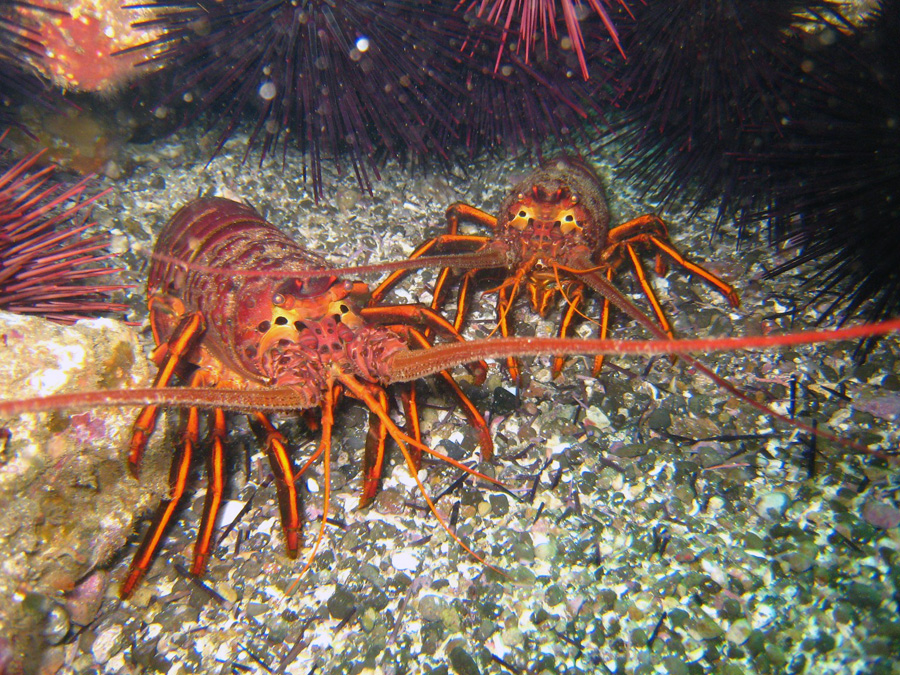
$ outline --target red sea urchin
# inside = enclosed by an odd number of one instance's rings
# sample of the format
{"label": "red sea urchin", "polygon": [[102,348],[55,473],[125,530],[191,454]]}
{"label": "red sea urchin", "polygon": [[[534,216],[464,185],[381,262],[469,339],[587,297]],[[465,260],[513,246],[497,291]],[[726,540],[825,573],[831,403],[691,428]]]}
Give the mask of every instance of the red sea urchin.
{"label": "red sea urchin", "polygon": [[[48,184],[48,176],[53,170],[52,166],[32,171],[41,154],[37,153],[9,166],[0,154],[0,167],[6,167],[0,175],[0,309],[21,313],[38,314],[57,321],[68,323],[103,312],[124,311],[128,306],[111,302],[105,297],[106,293],[128,287],[120,285],[91,285],[83,282],[114,273],[119,270],[98,265],[112,256],[101,252],[107,247],[104,236],[82,236],[94,224],[85,222],[89,206],[102,194],[84,199],[83,194],[90,177],[66,188]],[[74,226],[69,225],[76,219],[82,221]]]}
{"label": "red sea urchin", "polygon": [[[499,70],[508,38],[511,33],[517,36],[516,52],[523,52],[523,63],[531,63],[531,54],[538,40],[538,29],[543,31],[544,55],[549,61],[550,41],[558,39],[557,22],[557,10],[561,11],[568,36],[560,41],[561,48],[575,52],[583,79],[588,79],[589,75],[585,49],[585,39],[580,22],[592,14],[601,22],[620,53],[624,54],[616,29],[607,7],[613,4],[608,0],[459,0],[456,8],[496,26],[503,25],[494,70]],[[617,4],[628,11],[628,6],[624,0],[618,0]]]}
{"label": "red sea urchin", "polygon": [[156,35],[133,28],[133,24],[152,15],[152,9],[122,7],[120,0],[34,0],[30,2],[12,2],[6,13],[14,24],[8,30],[28,45],[28,49],[20,50],[20,59],[26,63],[45,80],[65,91],[84,91],[108,94],[116,92],[136,76],[134,65],[144,57],[140,53],[127,56],[114,55]]}
{"label": "red sea urchin", "polygon": [[[469,27],[461,16],[448,16],[442,21],[432,42],[432,67],[452,93],[451,116],[453,127],[435,127],[430,134],[439,139],[438,146],[463,151],[469,158],[497,146],[510,151],[535,152],[539,157],[543,144],[548,140],[575,153],[589,144],[589,127],[604,117],[603,103],[609,98],[598,93],[600,84],[571,76],[566,61],[536,59],[530,64],[514,51],[508,52],[497,67],[498,37],[483,27]],[[470,40],[478,31],[478,39]]]}

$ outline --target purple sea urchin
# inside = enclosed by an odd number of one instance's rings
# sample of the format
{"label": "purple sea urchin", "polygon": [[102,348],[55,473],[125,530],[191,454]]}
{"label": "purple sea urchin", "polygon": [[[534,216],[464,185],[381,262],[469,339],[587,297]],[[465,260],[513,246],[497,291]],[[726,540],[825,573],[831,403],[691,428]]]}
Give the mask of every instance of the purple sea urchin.
{"label": "purple sea urchin", "polygon": [[818,86],[802,91],[803,112],[788,122],[785,133],[767,159],[774,177],[776,207],[773,212],[782,224],[784,237],[799,241],[802,250],[796,258],[772,271],[775,275],[812,261],[820,271],[806,282],[817,291],[816,300],[828,301],[823,317],[839,313],[843,319],[859,313],[871,321],[900,313],[900,98],[900,7],[896,1],[885,2],[870,24],[852,32],[831,31],[810,53],[804,66]]}
{"label": "purple sea urchin", "polygon": [[378,152],[396,153],[402,148],[439,154],[427,132],[434,126],[452,127],[448,117],[449,91],[429,67],[430,47],[422,35],[446,12],[438,4],[395,0],[383,2],[344,2],[269,0],[245,0],[200,7],[188,0],[174,0],[156,23],[165,27],[164,36],[147,47],[163,50],[153,61],[163,60],[177,66],[177,80],[174,89],[180,96],[194,101],[197,112],[221,104],[219,115],[228,121],[219,146],[230,136],[247,112],[256,118],[250,142],[261,141],[263,157],[290,133],[309,154],[312,181],[318,190],[322,183],[322,160],[347,155],[362,184],[368,183],[367,169]]}
{"label": "purple sea urchin", "polygon": [[474,48],[461,49],[473,29],[455,9],[458,0],[434,0],[425,4],[408,0],[369,0],[354,2],[243,0],[199,9],[189,0],[173,0],[154,24],[165,28],[162,38],[142,47],[160,51],[150,61],[167,63],[174,82],[162,107],[183,99],[193,106],[193,115],[209,110],[225,121],[218,148],[233,134],[246,117],[254,121],[248,148],[260,147],[261,160],[292,136],[308,154],[308,168],[316,196],[321,196],[323,162],[350,163],[364,187],[385,156],[448,159],[461,149],[469,154],[487,147],[535,147],[551,136],[566,140],[574,123],[582,124],[592,103],[588,84],[570,77],[566,67],[543,63],[526,64],[514,53],[494,72],[498,36],[487,33]]}
{"label": "purple sea urchin", "polygon": [[827,2],[801,3],[790,0],[690,0],[676,3],[648,0],[645,6],[635,7],[636,25],[621,38],[629,60],[620,71],[621,101],[626,113],[625,146],[631,149],[625,167],[642,181],[654,195],[665,203],[687,198],[693,200],[695,209],[718,203],[721,216],[741,216],[766,204],[769,182],[762,164],[747,165],[747,158],[763,151],[781,132],[781,119],[792,114],[790,95],[802,56],[799,29],[795,27],[802,9],[827,7]]}
{"label": "purple sea urchin", "polygon": [[[15,103],[22,100],[37,101],[49,106],[48,97],[44,83],[39,79],[28,60],[44,52],[39,30],[22,22],[22,17],[13,11],[15,6],[25,6],[26,3],[13,2],[9,0],[0,0],[0,128],[4,128],[13,122],[11,111]],[[48,15],[65,14],[59,11],[27,4],[34,11],[44,12]]]}
{"label": "purple sea urchin", "polygon": [[[83,194],[90,179],[86,178],[67,188],[48,184],[48,175],[53,171],[52,167],[31,171],[41,155],[37,153],[11,165],[0,176],[0,309],[21,313],[38,314],[67,324],[102,312],[126,310],[127,306],[110,302],[104,294],[127,287],[120,285],[93,285],[84,282],[119,271],[99,264],[112,256],[102,253],[107,244],[103,236],[81,236],[94,224],[85,222],[90,205],[104,193],[86,199]],[[68,226],[76,219],[82,220],[73,227]]]}

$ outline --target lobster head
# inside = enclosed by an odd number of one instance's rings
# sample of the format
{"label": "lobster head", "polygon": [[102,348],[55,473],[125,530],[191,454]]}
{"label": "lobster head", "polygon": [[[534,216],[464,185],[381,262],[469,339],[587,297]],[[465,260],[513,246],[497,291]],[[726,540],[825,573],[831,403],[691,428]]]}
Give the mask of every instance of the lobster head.
{"label": "lobster head", "polygon": [[605,243],[609,228],[609,213],[602,183],[596,173],[583,161],[567,157],[561,157],[547,162],[515,187],[501,206],[498,225],[505,240],[526,259],[545,254],[558,258],[564,256],[565,250],[577,247],[586,247],[592,252],[596,251]]}
{"label": "lobster head", "polygon": [[386,328],[369,325],[361,315],[358,298],[366,297],[369,289],[363,282],[342,281],[333,275],[306,279],[290,279],[277,286],[271,294],[269,302],[258,302],[252,313],[255,320],[243,335],[243,349],[252,367],[266,378],[271,385],[307,389],[312,394],[327,391],[337,372],[349,373],[371,382],[386,381],[388,374],[386,367],[387,356],[407,346],[395,333]]}

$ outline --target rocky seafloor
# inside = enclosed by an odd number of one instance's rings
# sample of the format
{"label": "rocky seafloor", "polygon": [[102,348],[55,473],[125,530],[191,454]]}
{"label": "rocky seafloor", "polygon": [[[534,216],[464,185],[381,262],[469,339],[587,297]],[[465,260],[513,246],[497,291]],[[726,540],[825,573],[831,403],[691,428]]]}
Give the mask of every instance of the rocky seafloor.
{"label": "rocky seafloor", "polygon": [[[325,537],[308,572],[296,581],[311,549],[292,561],[285,557],[274,487],[261,443],[239,415],[230,419],[231,476],[225,518],[233,522],[201,580],[186,577],[206,486],[200,462],[188,502],[145,580],[128,601],[118,599],[117,588],[147,524],[141,523],[94,589],[89,610],[60,584],[34,589],[30,574],[17,569],[11,603],[31,602],[36,655],[26,666],[33,672],[92,673],[595,673],[900,673],[899,473],[886,462],[820,439],[814,450],[805,435],[752,409],[667,357],[611,357],[596,380],[584,359],[572,358],[559,379],[550,378],[549,358],[525,359],[526,382],[518,393],[502,367],[493,366],[486,384],[463,386],[489,418],[497,450],[494,461],[481,464],[474,431],[439,386],[423,386],[426,441],[433,447],[503,481],[509,492],[473,480],[438,460],[425,461],[420,476],[458,536],[487,561],[474,560],[436,522],[396,451],[381,492],[371,509],[356,509],[368,413],[349,399],[339,406],[331,474],[333,491]],[[155,235],[178,206],[201,194],[245,199],[278,226],[337,265],[400,259],[442,229],[445,206],[462,200],[491,212],[530,166],[525,159],[488,160],[452,169],[407,169],[388,162],[369,194],[350,176],[327,176],[327,197],[316,204],[295,152],[259,167],[242,161],[244,139],[236,138],[209,164],[206,140],[185,132],[153,145],[128,148],[130,169],[93,213],[137,286],[129,300],[145,352],[153,347],[145,312],[144,277]],[[894,338],[883,340],[864,364],[853,363],[854,343],[705,356],[703,360],[760,401],[846,438],[884,448],[897,446],[900,411],[900,344]],[[680,213],[666,213],[676,247],[732,282],[742,295],[740,310],[676,269],[654,283],[680,336],[799,331],[813,323],[795,279],[761,280],[773,257],[763,242],[745,242],[739,252],[728,226],[720,238],[709,238],[713,213],[685,222]],[[616,176],[614,155],[596,159],[607,181],[614,224],[653,209]],[[306,481],[306,544],[314,542],[322,511],[322,466],[313,465]],[[316,434],[287,415],[276,420],[296,450],[297,464],[315,448]],[[430,272],[409,277],[387,302],[429,301]],[[494,328],[494,296],[481,296],[465,335],[486,336]],[[519,332],[553,335],[558,313],[538,322],[523,301],[515,314]],[[647,337],[619,315],[613,322],[614,337]],[[646,308],[631,275],[624,271],[616,282]],[[32,551],[52,542],[54,528],[42,522]],[[168,419],[168,444],[177,439],[177,413]],[[35,489],[16,496],[25,511]],[[591,336],[594,326],[584,322],[578,333]],[[15,420],[2,420],[16,438]]]}

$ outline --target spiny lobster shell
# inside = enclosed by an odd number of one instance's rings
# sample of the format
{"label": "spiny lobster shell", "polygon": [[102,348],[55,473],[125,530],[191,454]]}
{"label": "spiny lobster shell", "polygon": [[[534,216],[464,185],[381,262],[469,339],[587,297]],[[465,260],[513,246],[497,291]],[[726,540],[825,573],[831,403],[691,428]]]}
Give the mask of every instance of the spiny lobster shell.
{"label": "spiny lobster shell", "polygon": [[[235,277],[226,271],[303,271],[328,268],[325,260],[303,248],[289,237],[267,222],[252,208],[230,200],[219,198],[202,198],[187,204],[168,223],[159,235],[148,280],[148,297],[161,293],[180,298],[188,311],[200,311],[208,322],[203,345],[220,360],[248,380],[263,382],[255,361],[259,324],[271,318],[271,299],[288,285],[293,295],[315,296],[324,292],[336,279],[331,275],[302,280],[264,277]],[[168,336],[174,328],[175,319],[164,312],[156,311],[152,317],[162,336]],[[191,263],[191,269],[178,265],[176,261]],[[226,273],[216,273],[202,268],[218,268]]]}

